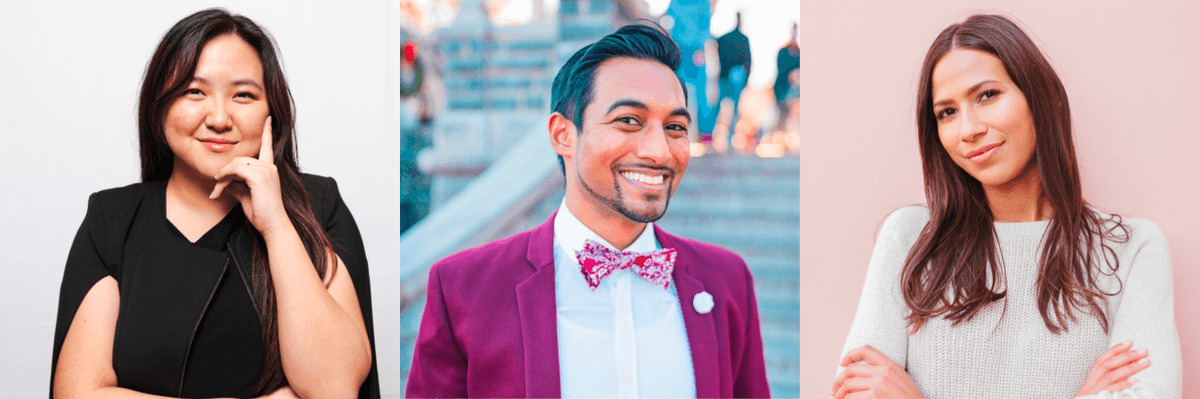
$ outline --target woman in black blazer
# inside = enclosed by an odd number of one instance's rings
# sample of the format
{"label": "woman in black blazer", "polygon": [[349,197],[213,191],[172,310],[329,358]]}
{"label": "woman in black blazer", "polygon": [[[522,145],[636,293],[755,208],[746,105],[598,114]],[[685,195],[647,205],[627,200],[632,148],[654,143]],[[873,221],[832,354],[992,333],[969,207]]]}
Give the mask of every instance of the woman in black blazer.
{"label": "woman in black blazer", "polygon": [[332,179],[298,173],[291,96],[270,36],[249,19],[212,8],[182,19],[163,37],[146,70],[138,107],[142,183],[97,192],[90,197],[87,214],[68,255],[60,296],[51,384],[51,397],[346,397],[377,398],[379,394],[374,358],[369,285],[366,259],[360,234]]}

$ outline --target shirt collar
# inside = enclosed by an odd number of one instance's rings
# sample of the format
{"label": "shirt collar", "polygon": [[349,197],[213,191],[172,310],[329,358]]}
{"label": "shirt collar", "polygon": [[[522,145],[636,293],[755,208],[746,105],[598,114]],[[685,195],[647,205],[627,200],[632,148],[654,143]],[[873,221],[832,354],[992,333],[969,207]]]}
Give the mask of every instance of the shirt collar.
{"label": "shirt collar", "polygon": [[[567,254],[572,254],[583,249],[585,240],[590,239],[609,248],[615,250],[614,246],[602,238],[576,218],[567,207],[564,197],[554,221],[554,233],[557,244],[564,249]],[[658,245],[654,229],[653,223],[647,223],[643,231],[633,243],[623,251],[638,252],[649,252],[658,249]]]}

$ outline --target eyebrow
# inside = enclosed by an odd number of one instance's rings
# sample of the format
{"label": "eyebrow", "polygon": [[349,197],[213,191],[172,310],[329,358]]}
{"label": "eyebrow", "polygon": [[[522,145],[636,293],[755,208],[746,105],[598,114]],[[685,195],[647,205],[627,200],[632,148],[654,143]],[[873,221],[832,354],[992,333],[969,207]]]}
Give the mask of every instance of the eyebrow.
{"label": "eyebrow", "polygon": [[[967,93],[971,93],[976,91],[984,85],[991,83],[999,83],[998,81],[989,79],[978,83],[972,86],[965,91]],[[948,104],[954,102],[949,99],[945,99],[932,104],[935,108],[940,105]]]}
{"label": "eyebrow", "polygon": [[[649,111],[649,107],[643,103],[635,100],[623,99],[615,102],[609,106],[606,112],[606,115],[610,113],[614,110],[620,107],[625,106],[636,108],[645,111]],[[681,116],[687,118],[689,124],[692,120],[690,113],[685,108],[676,108],[670,112],[669,116]]]}
{"label": "eyebrow", "polygon": [[[252,79],[241,79],[233,81],[232,83],[234,86],[247,85],[255,87],[261,90],[265,90],[261,85]],[[202,77],[193,77],[193,82],[198,82],[202,84],[210,84],[210,81]]]}

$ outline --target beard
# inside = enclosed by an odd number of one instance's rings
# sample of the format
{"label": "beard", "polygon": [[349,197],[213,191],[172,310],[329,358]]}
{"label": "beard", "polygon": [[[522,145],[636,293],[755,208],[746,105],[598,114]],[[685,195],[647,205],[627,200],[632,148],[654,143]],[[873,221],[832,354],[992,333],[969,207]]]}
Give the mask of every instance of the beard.
{"label": "beard", "polygon": [[[577,176],[582,186],[589,195],[603,203],[609,208],[621,214],[631,220],[641,223],[652,223],[664,216],[674,189],[672,183],[668,182],[666,189],[666,197],[662,199],[662,207],[658,208],[651,205],[651,209],[639,211],[632,209],[626,199],[627,196],[623,193],[619,182],[620,176],[615,170],[612,172],[613,180],[613,192],[616,194],[612,197],[606,196],[598,192],[588,185],[581,175],[577,171]],[[653,195],[642,199],[647,202],[656,202],[658,195]]]}

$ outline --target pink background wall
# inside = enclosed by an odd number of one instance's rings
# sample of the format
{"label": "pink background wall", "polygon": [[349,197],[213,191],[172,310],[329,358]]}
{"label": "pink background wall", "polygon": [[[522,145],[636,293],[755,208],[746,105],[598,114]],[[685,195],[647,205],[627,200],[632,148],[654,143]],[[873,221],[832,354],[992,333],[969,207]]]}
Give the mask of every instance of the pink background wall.
{"label": "pink background wall", "polygon": [[1012,16],[1030,34],[1062,78],[1071,102],[1086,199],[1102,210],[1154,221],[1164,231],[1171,245],[1175,279],[1176,319],[1183,349],[1185,393],[1200,395],[1200,209],[1200,161],[1195,160],[1200,138],[1200,23],[1200,3],[1189,1],[1165,2],[1020,1],[1000,2],[945,0],[906,2],[804,0],[801,5],[800,41],[802,50],[801,85],[801,376],[802,398],[827,398],[842,347],[856,308],[878,225],[889,212],[904,205],[924,202],[919,156],[915,138],[915,93],[922,57],[939,31],[975,12],[996,12]]}

